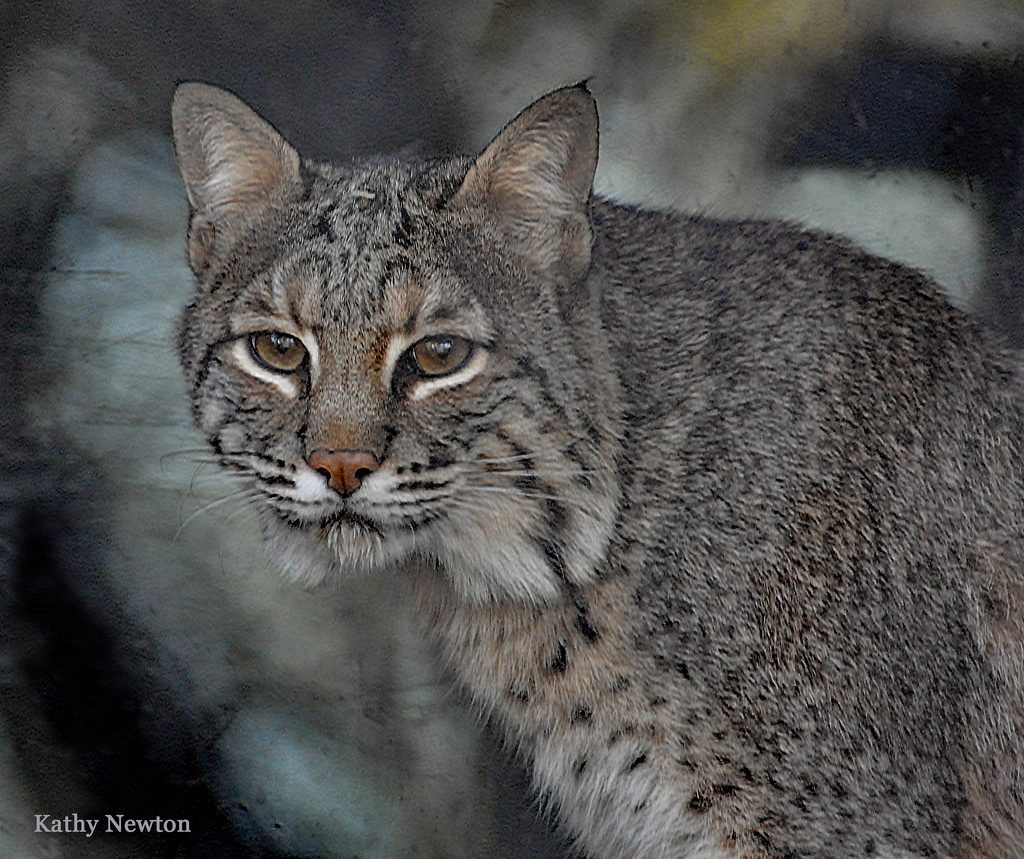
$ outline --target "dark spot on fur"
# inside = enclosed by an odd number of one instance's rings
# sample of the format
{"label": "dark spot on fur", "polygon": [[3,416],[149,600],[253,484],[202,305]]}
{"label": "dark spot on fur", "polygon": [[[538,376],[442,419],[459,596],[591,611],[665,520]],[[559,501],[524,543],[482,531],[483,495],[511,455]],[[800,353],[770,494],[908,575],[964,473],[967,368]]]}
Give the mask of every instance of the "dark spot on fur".
{"label": "dark spot on fur", "polygon": [[451,465],[453,460],[449,457],[432,452],[429,456],[427,466],[430,469],[439,469]]}
{"label": "dark spot on fur", "polygon": [[644,800],[634,806],[633,813],[638,813],[647,807],[647,800]]}
{"label": "dark spot on fur", "polygon": [[552,542],[543,538],[535,538],[534,542],[538,549],[546,560],[550,568],[555,574],[563,585],[565,587],[572,590],[571,585],[567,577],[563,557],[560,549]]}
{"label": "dark spot on fur", "polygon": [[576,608],[577,610],[576,623],[577,627],[583,636],[587,641],[592,643],[598,640],[600,633],[590,622],[587,607],[577,602]]}
{"label": "dark spot on fur", "polygon": [[[517,400],[511,393],[502,396],[482,410],[475,410],[464,409],[445,418],[448,423],[460,425],[469,421],[481,421],[489,417],[503,405]],[[518,477],[513,480],[513,485],[525,490],[535,490],[537,485],[533,478]]]}
{"label": "dark spot on fur", "polygon": [[[430,322],[437,322],[448,321],[459,318],[460,310],[454,307],[446,306],[442,306],[433,310],[430,314]],[[504,377],[498,377],[493,381],[497,381]]]}
{"label": "dark spot on fur", "polygon": [[629,678],[623,675],[619,675],[608,688],[613,693],[618,693],[627,689],[632,684]]}
{"label": "dark spot on fur", "polygon": [[570,721],[575,724],[580,722],[587,721],[592,717],[592,709],[586,705],[580,704],[573,711],[570,717]]}
{"label": "dark spot on fur", "polygon": [[697,791],[691,798],[688,804],[689,809],[697,813],[706,813],[712,806],[712,800],[711,796]]}
{"label": "dark spot on fur", "polygon": [[738,793],[741,789],[739,786],[730,784],[716,784],[712,786],[712,793],[721,796],[730,796]]}
{"label": "dark spot on fur", "polygon": [[260,474],[260,480],[269,485],[294,487],[294,481],[282,475],[272,475],[274,474],[264,475]]}
{"label": "dark spot on fur", "polygon": [[383,430],[380,447],[377,453],[379,461],[382,461],[388,457],[392,443],[398,434],[398,428],[392,424],[388,424],[383,427]]}
{"label": "dark spot on fur", "polygon": [[586,433],[595,446],[600,446],[604,439],[597,427],[586,413],[580,415],[580,420]]}
{"label": "dark spot on fur", "polygon": [[332,219],[333,209],[328,209],[322,213],[314,226],[313,232],[314,236],[325,238],[328,242],[333,243],[337,241],[337,235],[333,226]]}
{"label": "dark spot on fur", "polygon": [[680,661],[675,664],[675,669],[684,679],[688,680],[692,679],[690,673],[687,663]]}
{"label": "dark spot on fur", "polygon": [[400,489],[412,491],[416,490],[435,491],[443,488],[449,485],[447,481],[440,482],[430,481],[414,481],[407,483],[400,484]]}
{"label": "dark spot on fur", "polygon": [[648,756],[646,752],[641,754],[631,762],[627,769],[627,772],[632,772],[648,761]]}
{"label": "dark spot on fur", "polygon": [[522,703],[528,703],[530,699],[529,693],[524,689],[512,685],[509,687],[508,692],[509,697]]}
{"label": "dark spot on fur", "polygon": [[400,209],[400,220],[395,230],[393,238],[393,242],[400,247],[406,248],[410,246],[412,239],[413,227],[411,215],[403,205]]}
{"label": "dark spot on fur", "polygon": [[587,757],[581,757],[577,762],[575,766],[575,776],[580,777],[586,769],[588,762]]}
{"label": "dark spot on fur", "polygon": [[380,284],[385,284],[393,281],[398,274],[411,272],[412,268],[408,260],[402,257],[393,257],[385,261],[380,279]]}
{"label": "dark spot on fur", "polygon": [[536,365],[524,356],[519,356],[516,360],[517,369],[516,376],[530,378],[535,384],[534,392],[541,401],[546,411],[552,415],[557,415],[570,424],[576,424],[563,402],[551,395],[552,386],[546,370]]}
{"label": "dark spot on fur", "polygon": [[667,699],[661,696],[653,696],[649,698],[649,702],[652,707],[662,706],[667,703]]}
{"label": "dark spot on fur", "polygon": [[561,504],[553,499],[547,499],[546,505],[547,509],[547,516],[550,525],[553,531],[557,531],[563,529],[567,522],[568,515],[565,506]]}
{"label": "dark spot on fur", "polygon": [[564,673],[567,668],[567,652],[564,643],[560,642],[556,651],[555,655],[551,661],[550,668],[553,673],[560,674]]}

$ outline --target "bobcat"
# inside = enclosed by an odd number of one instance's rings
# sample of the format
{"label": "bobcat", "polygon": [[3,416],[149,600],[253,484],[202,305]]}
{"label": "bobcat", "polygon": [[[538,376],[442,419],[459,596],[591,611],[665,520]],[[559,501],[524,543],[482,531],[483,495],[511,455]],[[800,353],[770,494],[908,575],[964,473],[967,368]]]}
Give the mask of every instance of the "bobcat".
{"label": "bobcat", "polygon": [[582,850],[592,857],[933,856],[1024,856],[1024,483],[1019,358],[940,298],[926,277],[827,236],[772,222],[730,222],[622,207],[591,194],[598,153],[598,111],[585,84],[556,90],[525,109],[477,157],[422,160],[387,157],[338,166],[307,161],[234,95],[186,82],[173,99],[174,138],[191,209],[187,254],[200,286],[180,327],[180,349],[196,420],[222,462],[258,490],[255,507],[268,543],[290,576],[313,584],[347,571],[402,567],[443,657],[473,696],[532,762],[536,782]]}

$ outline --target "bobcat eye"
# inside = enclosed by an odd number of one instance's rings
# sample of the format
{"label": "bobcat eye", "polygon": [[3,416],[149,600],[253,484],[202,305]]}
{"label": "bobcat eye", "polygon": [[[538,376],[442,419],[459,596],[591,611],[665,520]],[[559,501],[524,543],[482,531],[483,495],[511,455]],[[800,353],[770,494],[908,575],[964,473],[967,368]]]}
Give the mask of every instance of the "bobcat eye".
{"label": "bobcat eye", "polygon": [[412,347],[411,352],[420,373],[427,376],[439,376],[451,373],[459,369],[466,363],[472,352],[472,344],[464,338],[452,335],[442,335],[422,339]]}
{"label": "bobcat eye", "polygon": [[291,373],[299,369],[303,364],[307,355],[307,350],[298,338],[281,332],[265,332],[251,335],[250,340],[250,348],[255,359],[262,365],[272,370],[285,373]]}

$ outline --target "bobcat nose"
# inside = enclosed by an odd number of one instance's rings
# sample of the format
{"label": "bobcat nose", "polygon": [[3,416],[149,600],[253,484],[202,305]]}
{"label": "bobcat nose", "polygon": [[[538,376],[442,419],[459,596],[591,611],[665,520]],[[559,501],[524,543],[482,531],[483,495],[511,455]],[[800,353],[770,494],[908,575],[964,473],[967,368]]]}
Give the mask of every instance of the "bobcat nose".
{"label": "bobcat nose", "polygon": [[328,486],[343,495],[349,495],[359,488],[362,480],[379,467],[379,463],[376,457],[371,451],[355,449],[338,450],[328,449],[316,449],[307,458],[308,465],[328,478]]}

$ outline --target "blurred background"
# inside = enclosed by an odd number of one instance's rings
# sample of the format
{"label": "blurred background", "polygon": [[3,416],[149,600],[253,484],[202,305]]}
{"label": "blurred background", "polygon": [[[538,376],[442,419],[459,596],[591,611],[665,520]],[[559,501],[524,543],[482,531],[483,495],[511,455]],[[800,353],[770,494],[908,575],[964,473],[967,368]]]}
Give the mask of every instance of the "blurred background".
{"label": "blurred background", "polygon": [[[346,582],[312,592],[283,584],[265,557],[249,513],[212,466],[191,426],[173,344],[175,321],[193,288],[185,260],[186,203],[169,143],[169,102],[176,83],[195,78],[232,89],[272,122],[307,156],[336,159],[389,150],[428,154],[478,150],[522,107],[551,88],[587,78],[600,104],[602,136],[597,191],[625,202],[733,217],[782,217],[851,236],[868,249],[928,271],[954,302],[1019,344],[1024,340],[1024,3],[1019,0],[656,0],[416,2],[236,0],[7,0],[0,12],[0,586],[0,857],[562,857],[571,853],[530,793],[523,768],[438,670],[394,577]],[[35,815],[188,819],[190,834],[93,836],[35,832]]]}

